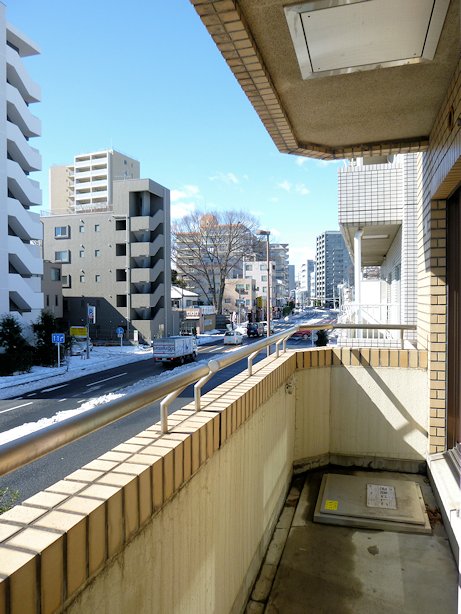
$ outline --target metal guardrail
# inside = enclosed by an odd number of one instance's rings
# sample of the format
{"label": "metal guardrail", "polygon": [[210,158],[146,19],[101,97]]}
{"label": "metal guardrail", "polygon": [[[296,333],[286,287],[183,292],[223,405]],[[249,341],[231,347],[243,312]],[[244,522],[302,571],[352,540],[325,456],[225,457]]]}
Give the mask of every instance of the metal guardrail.
{"label": "metal guardrail", "polygon": [[201,389],[217,372],[243,359],[248,357],[248,375],[252,376],[254,359],[259,352],[275,344],[274,359],[279,356],[281,345],[285,352],[287,339],[299,330],[313,330],[343,328],[374,328],[402,330],[402,340],[404,330],[417,328],[409,325],[340,325],[332,323],[324,324],[300,325],[294,326],[237,350],[228,356],[210,360],[207,364],[192,366],[185,371],[172,376],[148,388],[129,394],[66,420],[7,443],[0,445],[0,476],[5,475],[42,457],[47,454],[102,428],[151,404],[160,400],[161,426],[162,433],[168,433],[168,408],[171,403],[187,386],[194,384],[195,411],[201,411]]}

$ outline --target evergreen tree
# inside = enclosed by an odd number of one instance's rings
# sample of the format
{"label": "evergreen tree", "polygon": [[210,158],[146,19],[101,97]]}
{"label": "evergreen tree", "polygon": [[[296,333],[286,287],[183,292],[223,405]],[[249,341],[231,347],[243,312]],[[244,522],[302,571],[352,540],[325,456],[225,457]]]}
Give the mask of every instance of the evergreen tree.
{"label": "evergreen tree", "polygon": [[48,311],[43,310],[38,320],[32,326],[33,331],[36,339],[36,363],[43,366],[54,366],[57,362],[57,353],[55,344],[52,341],[52,333],[55,333],[57,329],[55,315]]}
{"label": "evergreen tree", "polygon": [[22,333],[22,327],[14,317],[10,315],[4,315],[0,320],[0,346],[4,351],[0,355],[0,375],[10,375],[15,372],[29,372],[32,366],[33,351],[25,339]]}

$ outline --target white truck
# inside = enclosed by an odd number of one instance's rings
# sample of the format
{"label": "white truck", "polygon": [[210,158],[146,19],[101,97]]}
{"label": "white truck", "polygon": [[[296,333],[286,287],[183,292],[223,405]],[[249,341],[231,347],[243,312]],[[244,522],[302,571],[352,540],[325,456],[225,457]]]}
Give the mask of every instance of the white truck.
{"label": "white truck", "polygon": [[197,355],[197,342],[195,336],[173,336],[169,337],[156,339],[153,342],[153,356],[155,361],[166,363],[170,363],[183,364],[187,361],[192,361],[196,359]]}

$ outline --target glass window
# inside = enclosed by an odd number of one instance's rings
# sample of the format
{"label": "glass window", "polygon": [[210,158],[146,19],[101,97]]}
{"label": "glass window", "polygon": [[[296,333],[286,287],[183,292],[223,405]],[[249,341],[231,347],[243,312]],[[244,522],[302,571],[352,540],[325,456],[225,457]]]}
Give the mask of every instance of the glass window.
{"label": "glass window", "polygon": [[84,225],[80,225],[79,227],[79,231],[80,233],[84,233],[85,231],[85,227]]}
{"label": "glass window", "polygon": [[85,275],[80,275],[80,283],[85,283]]}
{"label": "glass window", "polygon": [[94,257],[99,257],[100,255],[100,251],[99,249],[95,249],[94,255],[96,256]]}
{"label": "glass window", "polygon": [[252,265],[250,264],[245,264],[245,267],[246,271],[252,271],[253,269]]}
{"label": "glass window", "polygon": [[61,279],[61,272],[59,268],[51,268],[51,280],[54,281],[60,281]]}
{"label": "glass window", "polygon": [[96,274],[95,277],[95,282],[98,283],[101,281],[101,276],[100,274]]}
{"label": "glass window", "polygon": [[49,295],[46,295],[46,306],[49,307]]}
{"label": "glass window", "polygon": [[55,306],[58,307],[59,305],[59,299],[58,295],[55,295]]}
{"label": "glass window", "polygon": [[54,234],[55,238],[67,238],[70,236],[70,232],[69,226],[60,226],[54,228]]}
{"label": "glass window", "polygon": [[261,275],[261,280],[263,281],[267,281],[268,278],[267,275],[263,275],[262,277]]}
{"label": "glass window", "polygon": [[100,232],[100,226],[99,224],[95,224],[94,228],[95,232]]}
{"label": "glass window", "polygon": [[71,287],[71,276],[69,275],[62,275],[62,283],[63,287]]}
{"label": "glass window", "polygon": [[55,255],[54,260],[58,262],[64,262],[69,263],[70,261],[70,251],[68,250],[64,250],[60,251],[55,251]]}
{"label": "glass window", "polygon": [[82,248],[79,252],[80,258],[83,258],[85,255],[85,250],[83,249]]}

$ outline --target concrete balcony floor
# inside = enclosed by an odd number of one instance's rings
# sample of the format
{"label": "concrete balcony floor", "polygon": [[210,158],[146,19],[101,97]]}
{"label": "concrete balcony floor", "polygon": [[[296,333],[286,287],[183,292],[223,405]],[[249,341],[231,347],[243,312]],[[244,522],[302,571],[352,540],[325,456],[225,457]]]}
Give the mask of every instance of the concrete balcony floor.
{"label": "concrete balcony floor", "polygon": [[425,476],[411,474],[379,472],[380,477],[415,481],[420,485],[432,529],[432,535],[424,535],[352,528],[314,523],[313,516],[323,474],[327,472],[360,475],[365,473],[332,466],[293,477],[293,482],[246,609],[246,614],[318,614],[334,612],[338,614],[386,614],[435,613],[454,614],[457,610],[458,575],[457,568],[429,481]]}

